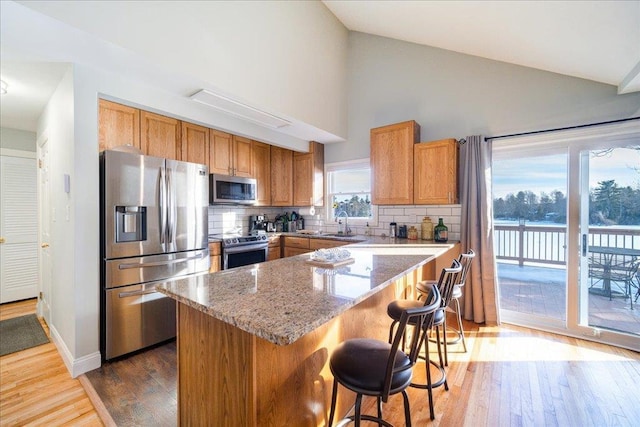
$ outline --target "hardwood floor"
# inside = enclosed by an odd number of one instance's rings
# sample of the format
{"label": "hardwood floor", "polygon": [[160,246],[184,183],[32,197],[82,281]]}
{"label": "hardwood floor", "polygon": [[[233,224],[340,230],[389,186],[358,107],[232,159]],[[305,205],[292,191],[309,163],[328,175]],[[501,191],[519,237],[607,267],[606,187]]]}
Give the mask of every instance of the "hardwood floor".
{"label": "hardwood floor", "polygon": [[[103,424],[79,380],[71,378],[54,344],[49,343],[0,357],[0,426],[35,425],[58,426],[102,426]],[[12,318],[36,312],[36,299],[7,304],[0,305],[0,320]],[[48,336],[50,330],[41,318],[40,320]]]}
{"label": "hardwood floor", "polygon": [[119,426],[175,426],[177,422],[177,381],[176,342],[174,340],[165,344],[157,346],[121,359],[104,363],[100,368],[87,373],[86,376],[108,410],[115,424]]}
{"label": "hardwood floor", "polygon": [[[436,421],[429,421],[426,390],[409,389],[413,425],[452,426],[470,425],[477,426],[640,426],[640,353],[563,336],[508,325],[489,327],[466,322],[468,353],[463,353],[460,345],[450,347],[448,377],[450,391],[440,388],[434,390]],[[52,343],[0,358],[1,376],[0,425],[44,424],[49,425],[100,425],[100,421],[79,384],[70,378]],[[118,425],[176,425],[175,408],[175,341],[104,366],[87,375]],[[405,425],[401,396],[393,396],[383,407],[385,418],[395,426]],[[375,413],[374,402],[365,399],[363,407],[366,412]],[[14,308],[0,305],[0,318],[4,318]],[[415,372],[417,382],[423,375],[423,365],[418,365]]]}

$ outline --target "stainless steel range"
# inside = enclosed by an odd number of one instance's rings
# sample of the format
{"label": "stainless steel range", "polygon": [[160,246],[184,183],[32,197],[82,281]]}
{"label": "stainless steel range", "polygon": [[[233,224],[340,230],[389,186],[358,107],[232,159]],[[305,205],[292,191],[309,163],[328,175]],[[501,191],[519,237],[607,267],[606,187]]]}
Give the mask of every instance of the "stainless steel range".
{"label": "stainless steel range", "polygon": [[222,256],[222,266],[223,270],[241,266],[264,262],[268,259],[268,238],[264,233],[257,235],[246,236],[234,235],[218,235],[210,236],[210,238],[215,238],[221,240]]}

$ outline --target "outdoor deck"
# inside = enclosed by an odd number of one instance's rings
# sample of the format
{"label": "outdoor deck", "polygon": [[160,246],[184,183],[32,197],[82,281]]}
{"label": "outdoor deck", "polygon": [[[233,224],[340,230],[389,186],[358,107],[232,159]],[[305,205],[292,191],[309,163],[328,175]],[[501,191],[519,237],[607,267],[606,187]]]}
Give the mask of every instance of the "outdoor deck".
{"label": "outdoor deck", "polygon": [[[498,272],[501,308],[527,314],[533,314],[562,320],[566,319],[566,310],[565,269],[561,267],[538,267],[498,262]],[[592,326],[628,332],[640,335],[640,298],[632,310],[629,298],[618,296],[609,301],[609,296],[604,296],[589,292],[589,324]]]}

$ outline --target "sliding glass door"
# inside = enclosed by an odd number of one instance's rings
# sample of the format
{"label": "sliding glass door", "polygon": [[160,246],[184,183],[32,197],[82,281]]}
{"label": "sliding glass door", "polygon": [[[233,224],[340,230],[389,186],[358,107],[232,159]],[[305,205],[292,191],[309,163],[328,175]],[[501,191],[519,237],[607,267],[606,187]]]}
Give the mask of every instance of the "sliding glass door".
{"label": "sliding glass door", "polygon": [[620,144],[620,146],[583,150],[579,153],[581,170],[580,225],[580,237],[581,243],[579,285],[579,325],[591,327],[594,335],[619,335],[619,339],[640,340],[640,278],[638,271],[640,260],[640,146]]}
{"label": "sliding glass door", "polygon": [[622,346],[640,351],[640,209],[640,120],[628,123],[507,139],[493,142],[494,251],[496,255],[500,312],[502,321]]}
{"label": "sliding glass door", "polygon": [[567,150],[559,150],[555,153],[544,150],[540,151],[528,151],[503,157],[494,158],[493,164],[494,228],[495,252],[497,260],[501,314],[502,320],[525,324],[544,325],[548,327],[561,328],[566,324],[567,288],[566,272],[567,176]]}

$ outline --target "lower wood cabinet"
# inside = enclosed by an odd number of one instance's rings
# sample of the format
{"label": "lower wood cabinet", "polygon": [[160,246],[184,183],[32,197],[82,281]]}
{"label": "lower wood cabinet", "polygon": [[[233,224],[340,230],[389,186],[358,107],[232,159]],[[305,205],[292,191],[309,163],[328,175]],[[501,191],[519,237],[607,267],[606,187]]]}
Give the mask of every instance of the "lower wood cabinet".
{"label": "lower wood cabinet", "polygon": [[268,240],[268,257],[267,261],[269,261],[281,258],[281,240],[280,236],[270,236]]}
{"label": "lower wood cabinet", "polygon": [[309,238],[309,248],[312,250],[337,247],[346,245],[348,243],[341,241],[337,240],[321,239],[313,239]]}
{"label": "lower wood cabinet", "polygon": [[310,252],[309,245],[309,237],[305,237],[283,236],[283,256],[288,257],[306,253]]}
{"label": "lower wood cabinet", "polygon": [[337,247],[346,245],[348,242],[338,240],[326,239],[320,239],[304,237],[284,236],[283,239],[283,256],[286,257],[307,253],[319,249]]}
{"label": "lower wood cabinet", "polygon": [[221,242],[210,242],[209,245],[210,257],[211,263],[209,273],[217,272],[221,270]]}

